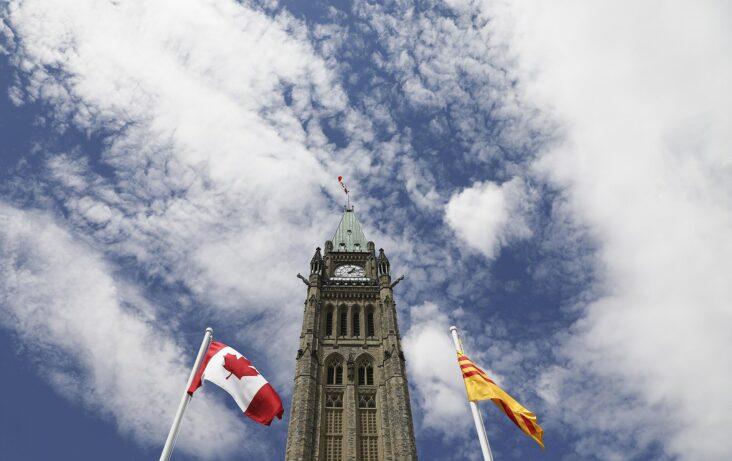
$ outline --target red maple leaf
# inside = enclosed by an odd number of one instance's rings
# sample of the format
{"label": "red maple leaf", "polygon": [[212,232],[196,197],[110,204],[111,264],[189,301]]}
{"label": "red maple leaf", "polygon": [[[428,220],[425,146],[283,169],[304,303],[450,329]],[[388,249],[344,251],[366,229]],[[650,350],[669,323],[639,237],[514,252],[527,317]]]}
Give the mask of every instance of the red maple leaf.
{"label": "red maple leaf", "polygon": [[251,362],[244,357],[236,357],[236,355],[230,353],[225,355],[223,367],[230,372],[226,379],[227,379],[233,374],[240,379],[244,376],[256,376],[260,373],[253,367]]}

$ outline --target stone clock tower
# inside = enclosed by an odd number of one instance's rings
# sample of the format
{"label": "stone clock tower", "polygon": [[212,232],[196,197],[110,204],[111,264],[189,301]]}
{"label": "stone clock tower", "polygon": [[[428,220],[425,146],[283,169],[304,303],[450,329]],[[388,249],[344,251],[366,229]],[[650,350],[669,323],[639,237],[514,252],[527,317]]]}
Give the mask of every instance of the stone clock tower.
{"label": "stone clock tower", "polygon": [[332,240],[326,241],[324,253],[318,247],[310,263],[310,274],[307,279],[298,274],[308,286],[299,349],[297,353],[286,453],[286,461],[417,461],[405,363],[401,348],[393,290],[398,280],[392,282],[389,262],[382,248],[376,254],[374,242],[367,242],[352,207],[345,207],[343,216]]}

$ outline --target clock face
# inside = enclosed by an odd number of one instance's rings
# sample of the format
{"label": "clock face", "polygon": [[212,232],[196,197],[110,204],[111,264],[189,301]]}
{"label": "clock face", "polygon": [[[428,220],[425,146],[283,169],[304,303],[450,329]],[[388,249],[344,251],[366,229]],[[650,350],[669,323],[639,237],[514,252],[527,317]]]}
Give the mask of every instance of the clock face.
{"label": "clock face", "polygon": [[365,277],[365,273],[363,268],[359,266],[353,265],[341,265],[335,269],[334,276],[339,277]]}

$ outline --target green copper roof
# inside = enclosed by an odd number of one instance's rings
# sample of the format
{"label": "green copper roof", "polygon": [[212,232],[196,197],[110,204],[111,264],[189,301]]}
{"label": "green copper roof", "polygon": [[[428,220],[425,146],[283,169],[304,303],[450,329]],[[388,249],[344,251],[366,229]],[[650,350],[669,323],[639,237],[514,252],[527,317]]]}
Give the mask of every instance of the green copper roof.
{"label": "green copper roof", "polygon": [[346,207],[342,218],[332,240],[333,244],[333,251],[338,252],[367,252],[367,241],[352,207]]}

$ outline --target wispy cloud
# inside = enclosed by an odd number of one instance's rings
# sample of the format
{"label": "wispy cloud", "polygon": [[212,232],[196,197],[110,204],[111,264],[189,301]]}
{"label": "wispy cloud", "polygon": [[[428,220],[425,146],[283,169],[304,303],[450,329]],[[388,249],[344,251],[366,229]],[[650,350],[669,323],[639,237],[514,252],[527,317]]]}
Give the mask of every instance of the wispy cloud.
{"label": "wispy cloud", "polygon": [[[709,459],[728,454],[727,447],[699,444],[729,421],[725,414],[697,412],[677,373],[705,377],[698,390],[725,408],[732,379],[725,370],[708,374],[728,348],[730,243],[725,237],[730,226],[729,98],[720,85],[729,79],[729,34],[712,7],[669,7],[661,12],[637,5],[591,8],[581,3],[477,2],[358,4],[351,9],[327,8],[320,22],[301,20],[277,6],[225,1],[102,2],[89,0],[14,1],[3,7],[3,44],[16,71],[12,101],[44,105],[39,121],[51,132],[79,131],[102,142],[98,152],[85,146],[40,148],[29,176],[15,180],[15,195],[30,190],[21,202],[48,209],[46,214],[2,207],[11,224],[3,233],[3,250],[16,265],[2,265],[8,294],[2,308],[13,316],[12,328],[26,343],[63,351],[58,357],[81,373],[56,372],[58,389],[112,389],[121,398],[101,404],[98,390],[80,398],[144,442],[153,439],[139,432],[170,407],[154,402],[122,399],[129,390],[113,382],[116,371],[87,362],[76,346],[88,348],[98,337],[86,316],[110,318],[144,338],[161,321],[179,329],[186,314],[219,318],[245,347],[279,335],[284,340],[269,344],[274,383],[289,383],[301,312],[302,285],[294,277],[339,219],[329,208],[341,198],[332,178],[342,173],[352,181],[368,237],[387,249],[396,272],[409,272],[398,294],[418,420],[423,428],[450,436],[449,418],[465,410],[460,382],[435,372],[433,359],[450,368],[448,320],[461,320],[478,359],[500,371],[529,407],[543,395],[549,414],[577,429],[585,403],[600,402],[609,414],[569,436],[588,458],[596,445],[604,459],[617,455],[617,443],[640,455],[660,441],[666,453],[703,452]],[[483,329],[488,291],[510,293],[510,282],[496,289],[490,267],[515,242],[530,248],[526,270],[540,285],[560,281],[586,292],[559,300],[583,319],[566,333],[566,324],[536,339],[516,338],[522,318],[541,314],[539,306],[519,319],[495,318]],[[180,375],[176,345],[165,336],[159,344],[169,371]],[[69,254],[93,268],[94,283],[75,272],[64,273]],[[660,430],[637,431],[659,414],[666,416]],[[598,383],[621,376],[623,385],[605,388]],[[72,343],[59,331],[72,331],[85,342]],[[44,296],[57,307],[46,313],[45,303],[28,296]],[[50,287],[41,286],[39,277],[57,281]],[[121,369],[137,369],[119,357]],[[222,455],[235,440],[218,446]],[[560,405],[571,394],[576,405]],[[162,385],[159,397],[176,386]],[[98,287],[86,294],[84,282]]]}
{"label": "wispy cloud", "polygon": [[[265,343],[276,332],[286,339],[270,346],[269,378],[276,383],[288,383],[299,323],[301,288],[295,276],[322,235],[324,222],[338,217],[327,211],[329,198],[320,188],[334,176],[322,163],[331,158],[331,150],[320,129],[320,118],[344,109],[344,96],[324,62],[314,54],[299,23],[284,15],[271,18],[256,9],[233,2],[166,2],[156,4],[72,1],[51,5],[41,2],[13,2],[7,8],[8,34],[13,33],[11,56],[18,72],[18,103],[39,101],[50,106],[48,126],[60,131],[74,129],[103,136],[103,152],[84,152],[83,147],[60,153],[44,152],[41,165],[30,178],[52,196],[69,231],[57,230],[71,245],[77,239],[121,274],[137,273],[165,288],[178,287],[168,298],[160,289],[146,309],[154,321],[179,325],[185,314],[212,317],[205,312],[218,311],[217,321],[232,324],[230,341],[239,341],[242,347]],[[113,401],[103,399],[121,385],[114,380],[131,369],[99,371],[95,361],[71,345],[57,349],[71,361],[82,361],[85,372],[75,381],[89,406],[110,415],[125,432],[146,443],[158,443],[175,401],[162,394],[177,391],[183,367],[170,373],[165,384],[147,380],[136,388],[154,388],[143,398],[128,398],[131,389],[123,388]],[[55,328],[59,321],[74,325],[74,335],[96,337],[104,332],[94,322],[79,321],[89,314],[90,304],[60,301],[47,307],[62,320],[43,314],[12,326],[22,338],[32,342],[32,332]],[[241,436],[214,436],[199,427],[211,419],[204,418],[190,429],[187,448],[202,456],[208,446],[214,455],[230,452]],[[109,299],[96,304],[94,312],[124,324],[118,290],[104,268],[98,278],[84,282],[110,290]],[[115,337],[129,350],[123,359],[141,355],[153,328],[132,318],[130,331],[120,329]],[[162,342],[166,356],[157,359],[177,364],[179,349]],[[63,345],[64,338],[49,336],[46,348]],[[14,211],[8,218],[13,223],[29,219]],[[19,298],[33,289],[23,285],[14,292]],[[16,299],[17,316],[29,314]],[[64,269],[51,266],[49,278]],[[236,426],[231,415],[220,420]],[[41,243],[29,240],[24,246],[31,248]],[[12,281],[13,274],[5,273],[4,282]],[[78,270],[85,264],[77,258]]]}
{"label": "wispy cloud", "polygon": [[603,277],[596,301],[583,305],[584,314],[564,343],[562,354],[570,364],[545,373],[546,384],[557,393],[552,400],[565,418],[584,433],[578,445],[588,457],[627,459],[644,454],[659,440],[666,454],[684,459],[725,459],[731,455],[731,445],[722,442],[729,415],[718,409],[731,407],[728,389],[732,384],[730,368],[719,367],[732,344],[727,332],[732,325],[729,306],[732,241],[729,237],[732,215],[730,207],[732,172],[729,156],[722,155],[732,145],[729,133],[732,101],[722,82],[732,69],[729,27],[722,18],[729,18],[729,7],[720,2],[690,5],[675,2],[661,8],[618,2],[600,7],[572,1],[549,5],[538,2],[519,2],[503,15],[504,23],[514,22],[513,48],[520,58],[527,94],[564,122],[565,141],[553,146],[537,164],[539,171],[565,190],[565,212],[588,227],[598,246],[599,270]]}
{"label": "wispy cloud", "polygon": [[[121,431],[144,443],[160,443],[165,437],[188,372],[190,356],[170,337],[171,331],[157,320],[154,309],[136,289],[111,271],[101,255],[58,226],[50,217],[38,212],[18,210],[0,202],[0,319],[2,327],[15,333],[20,339],[24,353],[37,367],[50,388],[114,421]],[[193,407],[187,418],[180,444],[182,449],[198,456],[221,456],[241,444],[248,429],[224,406],[203,395],[199,399],[207,403]],[[236,431],[223,432],[215,429],[220,424],[237,427]]]}
{"label": "wispy cloud", "polygon": [[[326,67],[304,39],[302,25],[283,14],[272,19],[254,8],[231,2],[108,3],[110,2],[70,2],[50,8],[42,2],[12,3],[9,8],[10,23],[19,40],[11,58],[19,64],[19,74],[26,83],[20,90],[26,100],[51,103],[59,130],[68,124],[89,132],[108,133],[100,161],[115,172],[104,176],[90,167],[89,155],[79,152],[47,157],[45,175],[36,179],[47,183],[75,229],[91,244],[118,258],[131,258],[149,275],[186,286],[194,297],[215,309],[231,310],[245,304],[240,321],[259,316],[268,305],[285,305],[286,318],[297,318],[297,280],[279,290],[260,290],[261,285],[281,285],[281,273],[296,273],[299,267],[292,261],[306,261],[314,241],[319,241],[328,198],[320,187],[331,178],[322,162],[330,158],[330,148],[320,132],[318,118],[344,109],[344,95]],[[242,273],[256,270],[258,277],[244,277]],[[268,240],[269,245],[247,245]]]}

